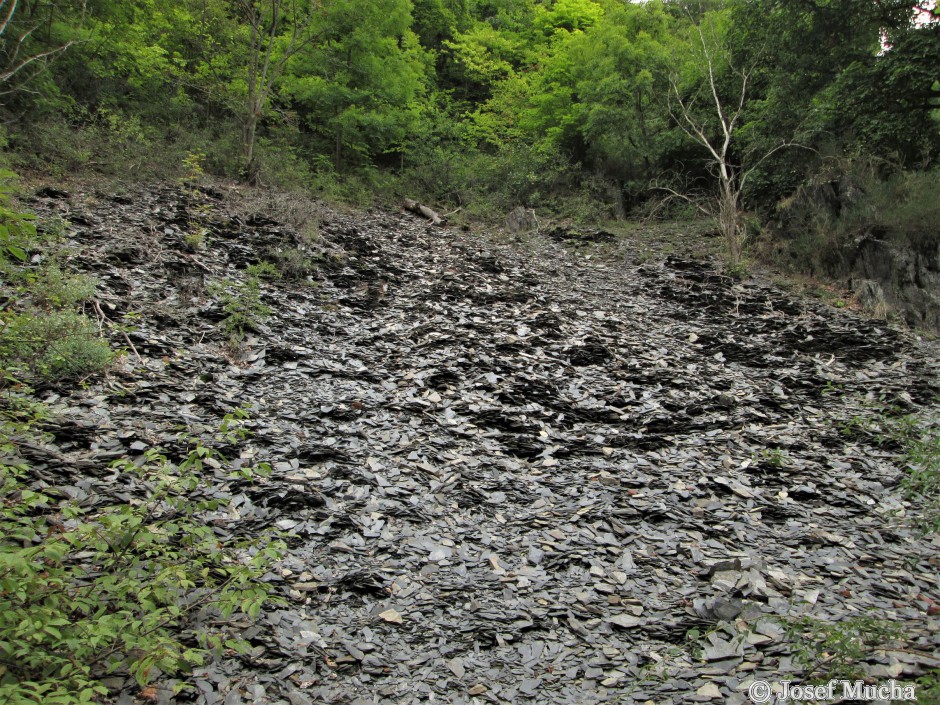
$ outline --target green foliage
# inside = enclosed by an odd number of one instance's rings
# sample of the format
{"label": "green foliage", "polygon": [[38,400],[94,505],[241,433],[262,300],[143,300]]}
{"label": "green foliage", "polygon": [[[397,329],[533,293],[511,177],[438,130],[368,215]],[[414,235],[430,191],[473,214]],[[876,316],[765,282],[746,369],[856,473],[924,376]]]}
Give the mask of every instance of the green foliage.
{"label": "green foliage", "polygon": [[[160,671],[173,676],[205,662],[211,650],[248,648],[226,624],[235,612],[255,618],[270,596],[258,579],[280,554],[281,544],[260,539],[245,542],[221,541],[203,515],[222,506],[212,495],[203,464],[211,460],[215,466],[225,460],[216,449],[194,441],[185,460],[176,466],[157,450],[148,450],[139,460],[123,459],[114,465],[126,480],[145,492],[140,502],[88,508],[70,499],[57,499],[33,490],[27,465],[0,462],[0,701],[13,704],[94,702],[107,693],[101,679],[111,674],[130,673],[143,687]],[[216,443],[236,440],[244,411],[225,416]],[[198,628],[195,646],[182,638],[182,629],[199,616],[213,616],[211,628]],[[5,443],[14,442],[6,426]],[[4,445],[9,458],[11,445]]]}
{"label": "green foliage", "polygon": [[334,168],[341,169],[348,158],[355,164],[398,152],[418,119],[419,111],[415,104],[424,91],[429,59],[411,29],[410,3],[405,0],[335,0],[326,7],[318,28],[325,39],[294,58],[284,79],[283,92],[304,112],[306,126],[319,140],[319,151],[331,154]]}
{"label": "green foliage", "polygon": [[159,134],[151,127],[144,125],[140,116],[128,113],[123,109],[101,107],[69,106],[59,114],[38,119],[28,125],[15,136],[13,145],[17,153],[15,161],[19,168],[34,169],[60,177],[87,170],[105,174],[149,173],[153,167],[150,163],[160,150],[153,145]]}
{"label": "green foliage", "polygon": [[95,295],[96,282],[93,278],[86,275],[64,273],[57,264],[53,263],[40,269],[36,275],[28,278],[30,282],[29,289],[34,303],[42,309],[70,309],[80,303],[93,299]]}
{"label": "green foliage", "polygon": [[724,268],[724,272],[733,279],[738,280],[742,280],[748,278],[751,274],[750,264],[746,258],[740,257],[735,261],[728,261],[726,256]]}
{"label": "green foliage", "polygon": [[184,158],[182,162],[183,169],[183,173],[180,179],[180,184],[190,190],[191,195],[205,175],[204,164],[207,155],[200,151],[190,151]]}
{"label": "green foliage", "polygon": [[924,510],[923,528],[936,533],[940,533],[940,416],[914,416],[909,415],[894,419],[888,419],[884,424],[886,437],[898,443],[903,447],[907,476],[903,484],[909,498],[921,504]]}
{"label": "green foliage", "polygon": [[37,234],[34,216],[20,212],[12,207],[13,184],[17,175],[8,170],[0,170],[0,260],[6,260],[11,259],[20,263],[25,262],[28,257],[27,251]]}
{"label": "green foliage", "polygon": [[206,225],[211,210],[210,206],[201,199],[201,194],[198,188],[205,174],[204,170],[205,154],[199,151],[192,151],[187,154],[183,161],[183,173],[179,180],[187,195],[187,231],[184,235],[184,244],[189,251],[196,252],[204,247],[209,230]]}
{"label": "green foliage", "polygon": [[271,309],[261,302],[261,279],[277,276],[278,272],[269,262],[258,265],[253,265],[246,270],[246,278],[241,282],[237,283],[226,280],[217,287],[225,316],[221,323],[221,328],[231,342],[238,343],[243,339],[246,332],[253,331],[270,315]]}
{"label": "green foliage", "polygon": [[0,314],[0,368],[2,375],[1,387],[13,381],[25,379],[36,382],[76,379],[105,369],[111,362],[113,355],[107,342],[100,337],[100,332],[92,321],[73,310],[76,305],[94,297],[95,281],[87,276],[67,274],[53,261],[37,270],[24,268],[27,250],[38,243],[35,221],[31,216],[19,212],[13,207],[8,191],[0,193],[0,217],[5,222],[0,237],[0,260],[8,282],[18,282],[17,288],[7,288],[7,295],[19,299],[18,305],[6,307]]}
{"label": "green foliage", "polygon": [[904,633],[897,624],[866,615],[837,622],[827,622],[811,617],[805,617],[785,622],[784,626],[788,632],[796,662],[803,667],[808,680],[817,677],[824,681],[831,679],[843,679],[852,681],[864,677],[861,663],[874,649],[883,648],[890,642],[902,639]]}
{"label": "green foliage", "polygon": [[[940,40],[940,24],[913,25],[909,2],[738,0],[692,3],[597,0],[350,0],[230,3],[225,0],[140,0],[82,3],[65,0],[19,10],[0,42],[0,61],[13,58],[14,39],[29,29],[23,51],[56,50],[5,97],[14,165],[59,176],[89,170],[111,174],[193,179],[192,166],[218,176],[240,176],[362,204],[407,193],[502,220],[506,208],[522,203],[549,212],[590,218],[642,209],[665,182],[697,194],[710,182],[708,154],[681,132],[669,105],[673,78],[696,118],[710,117],[711,92],[700,62],[682,60],[700,49],[696,25],[730,51],[715,64],[715,91],[726,103],[737,95],[741,69],[749,69],[748,87],[729,160],[739,175],[754,169],[737,207],[766,214],[775,204],[827,172],[822,155],[844,158],[871,155],[925,171],[940,155],[940,92],[934,66]],[[205,233],[193,227],[186,244],[191,250],[205,246]],[[791,138],[808,147],[764,154]],[[703,121],[709,140],[721,134],[717,118]],[[795,248],[813,252],[815,239],[809,238]],[[206,156],[196,164],[184,160],[198,152]],[[891,48],[882,50],[882,30]]]}
{"label": "green foliage", "polygon": [[917,522],[923,530],[940,534],[940,418],[934,413],[907,414],[882,401],[867,408],[841,424],[840,433],[850,439],[888,447],[900,452],[902,469],[907,473],[902,484],[908,499],[919,506],[921,517]]}
{"label": "green foliage", "polygon": [[940,669],[932,669],[924,675],[917,679],[917,690],[918,702],[923,703],[940,703]]}
{"label": "green foliage", "polygon": [[766,448],[761,451],[761,459],[768,465],[775,468],[783,468],[787,462],[787,455],[781,448]]}
{"label": "green foliage", "polygon": [[33,311],[25,313],[6,313],[2,319],[3,326],[0,330],[0,362],[8,372],[18,375],[23,374],[31,379],[39,381],[57,381],[80,378],[103,370],[110,364],[113,355],[107,342],[101,339],[97,327],[86,316],[70,311],[60,310],[47,312]]}
{"label": "green foliage", "polygon": [[266,258],[283,278],[290,280],[302,280],[316,271],[315,263],[305,250],[295,247],[273,248],[266,253]]}

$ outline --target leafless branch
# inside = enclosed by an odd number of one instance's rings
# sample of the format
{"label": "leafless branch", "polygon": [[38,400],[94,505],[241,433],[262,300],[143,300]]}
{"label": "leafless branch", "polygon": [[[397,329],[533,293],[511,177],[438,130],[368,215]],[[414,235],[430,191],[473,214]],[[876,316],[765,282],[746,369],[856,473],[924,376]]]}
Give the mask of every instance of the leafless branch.
{"label": "leafless branch", "polygon": [[3,12],[3,8],[8,5],[4,19],[0,23],[0,36],[2,36],[10,22],[17,9],[18,0],[0,0],[0,12]]}
{"label": "leafless branch", "polygon": [[[690,99],[684,97],[677,78],[672,78],[668,110],[679,129],[709,153],[709,169],[717,180],[717,195],[708,203],[693,199],[670,187],[654,186],[656,190],[663,190],[672,198],[680,198],[694,204],[703,212],[715,218],[726,242],[730,264],[737,264],[743,248],[741,213],[743,190],[749,178],[760,165],[778,151],[791,146],[802,146],[789,141],[778,144],[765,152],[745,170],[731,159],[737,145],[736,134],[744,111],[752,74],[757,65],[756,59],[744,69],[734,66],[729,55],[723,58],[723,62],[737,79],[738,87],[732,99],[723,99],[719,91],[716,66],[716,60],[724,48],[711,26],[711,45],[701,25],[696,25],[700,46],[700,59],[712,105],[708,112],[712,117],[702,116],[693,108],[698,92]],[[720,129],[719,137],[710,136],[709,122],[717,122]]]}
{"label": "leafless branch", "polygon": [[[74,44],[76,40],[71,40],[63,44],[34,54],[23,59],[19,59],[21,52],[26,42],[39,25],[33,25],[22,32],[9,49],[5,48],[7,67],[0,72],[0,85],[10,83],[15,76],[28,67],[40,63],[46,63],[65,51]],[[0,0],[0,41],[4,40],[4,35],[11,26],[18,9],[18,0]],[[9,94],[18,90],[24,90],[22,83],[11,89],[0,91],[0,96]],[[85,18],[86,2],[83,0],[81,4],[81,17]]]}
{"label": "leafless branch", "polygon": [[[34,63],[54,56],[66,50],[75,43],[70,41],[65,44],[29,57],[10,68],[0,74],[0,84],[5,83],[12,79],[21,70]],[[14,61],[19,52],[19,44],[14,54]],[[2,91],[0,95],[11,93],[13,91]],[[26,37],[24,36],[20,41]]]}

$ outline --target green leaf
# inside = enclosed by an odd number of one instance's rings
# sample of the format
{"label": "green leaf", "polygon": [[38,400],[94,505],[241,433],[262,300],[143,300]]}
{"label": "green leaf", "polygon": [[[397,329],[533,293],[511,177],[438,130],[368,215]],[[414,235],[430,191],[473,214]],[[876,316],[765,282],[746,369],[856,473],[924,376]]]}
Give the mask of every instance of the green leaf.
{"label": "green leaf", "polygon": [[18,260],[24,262],[28,259],[28,255],[26,251],[20,247],[9,243],[6,247],[8,253],[10,254]]}

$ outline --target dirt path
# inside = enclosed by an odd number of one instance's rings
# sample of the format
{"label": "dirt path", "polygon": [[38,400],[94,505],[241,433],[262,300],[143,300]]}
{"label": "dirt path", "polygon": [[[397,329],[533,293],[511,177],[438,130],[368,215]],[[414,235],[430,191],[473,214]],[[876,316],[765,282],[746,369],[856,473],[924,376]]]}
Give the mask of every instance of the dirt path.
{"label": "dirt path", "polygon": [[869,614],[902,626],[908,651],[871,652],[867,667],[874,678],[910,680],[937,659],[938,545],[910,526],[917,513],[903,499],[895,449],[879,447],[850,423],[880,398],[913,411],[933,404],[939,392],[936,356],[905,334],[756,285],[734,283],[701,264],[677,259],[618,267],[572,258],[554,241],[528,253],[453,229],[432,228],[409,214],[323,212],[321,245],[348,255],[321,270],[318,285],[266,283],[263,300],[274,310],[237,366],[222,355],[221,306],[206,285],[239,272],[266,248],[293,245],[290,229],[264,219],[232,219],[212,197],[207,251],[188,255],[182,243],[188,216],[181,195],[166,187],[127,194],[37,198],[35,208],[64,217],[76,251],[72,264],[100,276],[100,299],[112,318],[140,313],[132,339],[140,355],[104,384],[47,397],[63,414],[54,431],[61,460],[36,458],[38,472],[102,498],[113,490],[92,472],[77,476],[69,463],[100,464],[148,446],[177,447],[180,425],[205,434],[228,409],[252,404],[252,439],[241,455],[274,462],[274,477],[251,486],[219,477],[219,492],[230,499],[226,529],[250,533],[272,524],[291,532],[289,555],[269,578],[291,603],[245,628],[256,649],[251,658],[227,660],[195,674],[200,703],[542,703],[747,702],[747,686],[756,678],[802,680],[793,649],[775,617],[807,616],[822,624]]}

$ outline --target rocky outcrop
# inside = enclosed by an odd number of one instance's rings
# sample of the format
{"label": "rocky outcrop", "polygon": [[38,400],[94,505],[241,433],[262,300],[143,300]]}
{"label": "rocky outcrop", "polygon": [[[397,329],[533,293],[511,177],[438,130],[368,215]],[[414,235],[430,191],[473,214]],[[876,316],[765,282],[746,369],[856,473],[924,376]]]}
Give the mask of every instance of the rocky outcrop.
{"label": "rocky outcrop", "polygon": [[916,247],[908,244],[868,236],[855,241],[846,255],[852,287],[863,306],[872,311],[879,312],[895,311],[911,326],[940,332],[940,237],[933,242]]}

